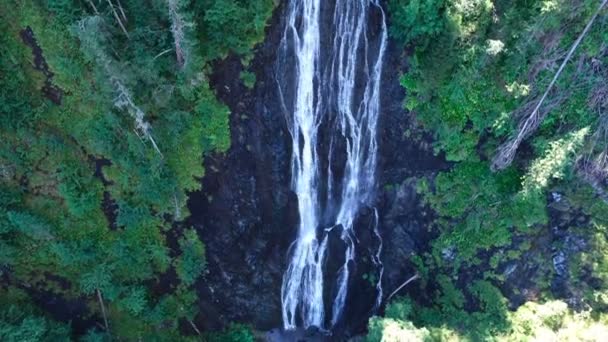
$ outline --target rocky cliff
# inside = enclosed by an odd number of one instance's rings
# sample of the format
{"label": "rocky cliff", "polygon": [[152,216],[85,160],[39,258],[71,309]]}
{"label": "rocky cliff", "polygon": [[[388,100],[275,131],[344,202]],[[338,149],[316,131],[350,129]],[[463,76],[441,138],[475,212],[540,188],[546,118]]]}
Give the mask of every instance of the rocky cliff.
{"label": "rocky cliff", "polygon": [[[287,261],[288,248],[295,237],[298,222],[297,199],[290,188],[290,139],[285,116],[278,99],[275,71],[276,50],[281,36],[284,6],[280,5],[276,9],[263,44],[257,47],[255,57],[247,69],[238,58],[230,57],[218,64],[212,77],[212,83],[217,94],[231,109],[232,148],[224,155],[213,155],[205,161],[207,168],[202,191],[190,195],[189,209],[192,213],[191,222],[202,234],[210,256],[207,275],[199,281],[198,289],[202,313],[201,324],[210,329],[219,328],[223,323],[233,321],[249,322],[259,329],[265,330],[281,326],[280,286]],[[430,214],[421,204],[415,189],[415,183],[407,178],[429,174],[445,167],[445,162],[433,155],[427,140],[413,133],[413,119],[403,108],[404,91],[399,83],[400,70],[406,70],[406,60],[401,48],[390,40],[383,72],[379,144],[379,182],[375,203],[379,216],[379,230],[384,244],[381,259],[385,269],[382,284],[385,297],[414,273],[408,261],[412,254],[424,249],[429,237]],[[379,270],[373,259],[380,242],[372,230],[373,208],[361,210],[356,228],[358,240],[355,273],[351,280],[345,318],[340,330],[350,336],[364,329],[368,317],[373,314]],[[338,234],[330,240],[332,253],[327,257],[328,269],[336,268],[343,263]],[[239,74],[245,70],[254,73],[257,81],[251,90],[240,81]]]}

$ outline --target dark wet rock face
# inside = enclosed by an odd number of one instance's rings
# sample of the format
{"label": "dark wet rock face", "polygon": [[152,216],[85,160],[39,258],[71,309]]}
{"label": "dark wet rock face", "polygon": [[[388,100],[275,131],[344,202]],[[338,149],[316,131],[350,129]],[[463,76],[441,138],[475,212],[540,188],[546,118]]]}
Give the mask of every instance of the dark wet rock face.
{"label": "dark wet rock face", "polygon": [[574,309],[582,309],[582,296],[577,289],[573,287],[572,282],[570,265],[572,258],[579,254],[587,248],[587,240],[575,232],[576,227],[584,227],[588,222],[588,218],[579,210],[572,208],[567,198],[558,192],[552,192],[549,197],[548,211],[549,211],[552,241],[551,248],[551,264],[553,268],[554,275],[551,284],[551,291],[556,297],[565,299]]}
{"label": "dark wet rock face", "polygon": [[[231,108],[232,148],[224,155],[209,156],[205,161],[206,171],[202,191],[191,194],[189,204],[192,215],[189,223],[196,227],[207,247],[208,272],[198,283],[201,314],[196,322],[204,329],[219,329],[229,321],[249,322],[261,331],[282,327],[280,294],[283,274],[288,262],[288,250],[296,235],[298,221],[297,198],[290,188],[291,140],[283,107],[279,100],[275,74],[276,56],[283,29],[284,6],[283,2],[275,11],[264,42],[258,47],[249,71],[255,73],[257,81],[254,90],[249,90],[241,83],[239,75],[243,68],[238,58],[231,57],[215,66],[211,81],[218,97]],[[379,151],[377,188],[371,205],[361,210],[356,221],[355,262],[349,263],[350,279],[344,315],[333,331],[332,340],[353,336],[365,331],[368,317],[375,313],[376,287],[380,274],[375,258],[380,242],[374,232],[376,224],[383,240],[381,259],[384,265],[383,289],[385,297],[413,274],[413,267],[408,261],[411,255],[426,248],[430,218],[416,193],[414,181],[404,181],[409,178],[429,175],[446,165],[433,155],[425,138],[414,139],[404,133],[414,124],[402,105],[405,94],[399,83],[399,71],[405,68],[401,47],[389,40],[384,62],[378,138]],[[335,227],[329,232],[324,284],[327,320],[331,319],[331,301],[336,290],[336,277],[344,262],[345,243],[340,239],[341,227]],[[340,160],[331,160],[335,174],[340,175]],[[321,341],[323,334],[297,332],[298,338],[308,334]],[[325,13],[322,20],[332,23],[331,13]],[[274,337],[283,335],[275,329]],[[321,142],[320,149],[328,148]]]}
{"label": "dark wet rock face", "polygon": [[355,223],[355,229],[356,239],[355,244],[356,262],[351,265],[351,273],[344,317],[340,320],[335,328],[337,334],[343,332],[348,336],[351,336],[361,332],[363,327],[367,327],[367,321],[370,316],[374,314],[374,306],[377,295],[376,285],[379,280],[380,274],[380,268],[374,263],[373,258],[377,252],[380,243],[379,239],[375,236],[374,231],[377,223],[374,212],[371,208],[363,208],[360,212],[359,218]]}
{"label": "dark wet rock face", "polygon": [[[501,287],[503,294],[508,298],[511,309],[515,309],[526,302],[538,300],[544,291],[549,291],[554,298],[563,300],[576,310],[584,309],[584,302],[579,280],[589,283],[593,280],[585,275],[585,270],[573,269],[573,259],[588,248],[588,242],[581,233],[581,229],[585,229],[589,223],[589,219],[580,208],[573,207],[566,196],[557,192],[551,192],[547,197],[547,212],[549,219],[547,226],[537,226],[537,233],[534,237],[526,236],[514,236],[513,246],[529,245],[521,255],[498,266],[497,270],[501,273],[505,280]],[[575,272],[584,274],[572,277]]]}
{"label": "dark wet rock face", "polygon": [[269,329],[281,324],[280,291],[282,275],[286,262],[286,252],[291,242],[298,219],[297,199],[289,187],[290,140],[283,115],[277,100],[273,66],[280,32],[277,24],[282,11],[278,9],[268,32],[266,41],[258,47],[250,70],[256,74],[257,82],[254,90],[249,90],[241,83],[239,75],[243,68],[238,58],[229,58],[215,66],[211,81],[218,97],[231,108],[232,148],[224,155],[214,155],[205,159],[206,175],[203,180],[203,191],[191,194],[189,207],[192,214],[190,221],[200,233],[207,247],[208,271],[198,285],[201,311],[200,324],[206,329],[217,329],[231,321],[249,322],[260,329]]}
{"label": "dark wet rock face", "polygon": [[[328,341],[345,340],[364,332],[370,315],[382,313],[383,305],[376,309],[377,285],[381,279],[384,300],[416,272],[410,258],[429,250],[429,242],[439,233],[432,227],[434,214],[423,202],[416,190],[417,179],[430,178],[450,167],[441,156],[433,156],[430,137],[418,132],[414,117],[403,109],[404,91],[399,82],[400,72],[407,70],[407,59],[402,47],[389,39],[384,61],[381,89],[381,112],[378,124],[378,164],[376,188],[372,200],[359,213],[354,227],[356,260],[348,264],[350,276],[344,315],[331,332],[312,329],[284,332],[281,328],[281,285],[288,262],[289,249],[296,236],[299,218],[297,198],[290,187],[291,138],[287,128],[286,108],[279,100],[277,78],[284,82],[294,82],[292,75],[277,75],[275,66],[284,23],[285,2],[280,3],[268,28],[265,42],[258,47],[249,71],[255,73],[257,82],[253,90],[248,89],[240,82],[241,61],[232,56],[215,66],[211,82],[220,99],[229,105],[231,112],[232,147],[226,154],[207,157],[203,191],[191,194],[189,205],[192,215],[189,222],[197,228],[207,247],[208,273],[197,285],[201,312],[196,324],[205,329],[216,330],[233,321],[245,322],[268,333],[263,337],[270,341]],[[555,297],[564,299],[575,307],[580,303],[580,293],[572,284],[570,264],[571,259],[586,248],[586,242],[572,228],[587,225],[588,219],[577,209],[571,208],[566,197],[554,192],[548,199],[549,227],[541,227],[534,237],[513,235],[513,246],[528,244],[517,258],[508,258],[496,268],[506,281],[500,287],[513,309],[527,301],[537,299],[544,288],[550,288]],[[342,227],[330,227],[333,217],[323,217],[320,228],[333,228],[328,232],[319,232],[320,239],[327,237],[329,246],[324,265],[324,301],[327,321],[331,319],[332,302],[336,292],[336,277],[344,263],[345,244],[341,237]],[[344,156],[338,155],[320,168],[325,171],[329,162],[335,177],[343,175]],[[419,286],[409,285],[398,293],[422,300],[428,297]],[[474,278],[475,270],[461,273],[457,286],[465,289]],[[328,39],[322,38],[322,59],[328,59],[331,43]],[[444,259],[453,260],[457,256],[454,247],[443,250]],[[319,136],[331,136],[332,124],[322,124]],[[330,143],[321,139],[319,143],[320,155],[326,155]],[[330,25],[332,16],[329,10],[322,13],[322,25]],[[383,277],[376,256],[382,241],[380,260],[384,268]],[[331,8],[335,1],[326,1],[322,8]],[[339,151],[346,151],[339,143],[332,147]],[[547,279],[542,289],[537,282]],[[287,99],[294,95],[287,92],[282,95]],[[321,203],[331,208],[331,203]]]}

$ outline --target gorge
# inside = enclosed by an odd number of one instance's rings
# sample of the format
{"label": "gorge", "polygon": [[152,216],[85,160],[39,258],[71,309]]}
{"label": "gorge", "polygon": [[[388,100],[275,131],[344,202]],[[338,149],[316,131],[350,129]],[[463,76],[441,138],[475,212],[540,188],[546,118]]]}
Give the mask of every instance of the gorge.
{"label": "gorge", "polygon": [[[432,155],[428,143],[415,141],[400,135],[410,124],[400,103],[405,96],[392,69],[403,67],[398,48],[388,39],[384,9],[374,1],[295,1],[282,4],[276,11],[266,39],[251,64],[259,80],[251,95],[235,99],[232,92],[249,93],[240,84],[228,82],[238,70],[238,60],[228,60],[218,66],[215,87],[233,112],[232,131],[238,143],[218,165],[212,160],[206,162],[218,171],[206,175],[203,185],[206,198],[191,197],[190,211],[205,213],[202,231],[212,254],[236,245],[243,254],[209,261],[214,287],[234,289],[229,298],[218,289],[213,296],[235,320],[251,320],[264,329],[304,327],[353,332],[363,329],[367,317],[375,313],[382,303],[382,292],[388,294],[414,273],[412,266],[402,262],[428,241],[423,222],[429,221],[411,182],[389,189],[386,185],[442,167],[443,162]],[[244,289],[234,285],[249,282],[252,288]],[[399,227],[385,232],[383,226]],[[253,295],[253,287],[264,290]],[[398,149],[405,153],[390,153]],[[238,261],[246,260],[248,267]]]}
{"label": "gorge", "polygon": [[206,341],[215,342],[350,341],[517,341],[540,340],[601,341],[608,333],[608,50],[608,0],[84,0],[0,0],[0,341]]}

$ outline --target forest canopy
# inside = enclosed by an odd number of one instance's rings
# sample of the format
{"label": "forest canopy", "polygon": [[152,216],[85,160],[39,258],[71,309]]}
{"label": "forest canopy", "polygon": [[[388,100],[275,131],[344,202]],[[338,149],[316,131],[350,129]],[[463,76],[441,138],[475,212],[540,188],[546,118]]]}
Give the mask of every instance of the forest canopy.
{"label": "forest canopy", "polygon": [[[195,286],[204,281],[209,256],[198,231],[188,224],[188,194],[201,189],[205,156],[225,154],[232,145],[229,108],[218,99],[210,79],[218,62],[233,57],[246,69],[279,1],[271,0],[152,0],[144,2],[133,0],[0,0],[0,287],[0,341],[127,340],[132,341],[255,341],[250,326],[228,322],[224,331],[207,333],[199,328],[201,318]],[[385,0],[390,36],[408,67],[397,71],[406,94],[403,113],[415,118],[414,140],[432,136],[432,151],[449,164],[445,170],[416,179],[417,189],[435,218],[427,230],[432,237],[428,251],[404,261],[415,267],[416,279],[388,303],[382,314],[369,319],[367,341],[594,340],[608,335],[608,73],[608,1],[604,0]],[[247,89],[255,88],[256,74],[243,70],[238,79]],[[407,295],[413,287],[421,297]]]}
{"label": "forest canopy", "polygon": [[[143,7],[141,1],[1,0],[0,5],[1,56],[0,61],[0,133],[3,142],[0,147],[0,284],[0,339],[4,341],[65,340],[67,336],[81,335],[87,341],[109,340],[110,336],[124,340],[167,340],[186,339],[199,333],[195,321],[198,309],[193,287],[205,270],[205,248],[194,230],[183,222],[189,214],[186,205],[188,192],[200,189],[204,171],[203,154],[225,152],[230,146],[229,109],[215,97],[208,78],[213,62],[232,54],[249,61],[253,46],[263,39],[265,27],[275,5],[272,0],[152,0]],[[59,323],[61,312],[44,313],[39,298],[47,298],[75,311],[73,324]]]}
{"label": "forest canopy", "polygon": [[588,0],[565,1],[559,0],[523,1],[485,0],[388,0],[391,35],[413,54],[400,80],[407,93],[404,107],[413,112],[421,128],[434,137],[434,151],[452,163],[451,168],[429,179],[420,179],[418,188],[426,203],[438,215],[433,228],[438,232],[429,252],[411,259],[423,281],[416,283],[426,298],[400,297],[389,304],[384,317],[371,318],[369,341],[437,340],[540,340],[595,341],[606,335],[608,320],[606,301],[608,286],[605,270],[608,211],[605,132],[608,101],[606,86],[608,75],[608,21],[606,1]]}

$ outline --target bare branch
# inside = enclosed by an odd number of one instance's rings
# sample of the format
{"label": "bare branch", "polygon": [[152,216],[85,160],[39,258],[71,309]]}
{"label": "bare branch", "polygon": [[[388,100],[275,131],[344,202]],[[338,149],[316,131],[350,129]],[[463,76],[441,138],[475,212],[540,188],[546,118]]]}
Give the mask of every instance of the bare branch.
{"label": "bare branch", "polygon": [[174,216],[176,220],[179,220],[181,216],[181,211],[177,197],[176,193],[175,195],[174,193],[174,198],[175,212]]}
{"label": "bare branch", "polygon": [[396,294],[403,288],[413,281],[420,278],[420,277],[418,273],[415,274],[415,275],[411,277],[402,284],[394,291],[388,296],[386,300],[387,302]]}
{"label": "bare branch", "polygon": [[121,12],[122,17],[125,22],[128,22],[128,20],[126,16],[122,6],[120,0],[117,0],[117,4],[120,12]]}
{"label": "bare branch", "polygon": [[180,6],[178,3],[179,0],[167,0],[169,10],[169,14],[172,22],[171,29],[173,35],[177,62],[180,68],[183,68],[187,64],[189,56],[189,51],[188,44],[185,37],[185,28],[193,26],[193,24],[185,21],[182,14],[180,12]]}
{"label": "bare branch", "polygon": [[560,75],[569,61],[582,40],[589,30],[598,15],[608,2],[608,0],[603,0],[598,8],[572,46],[549,85],[529,116],[523,121],[518,130],[518,134],[515,138],[508,141],[499,147],[497,154],[493,159],[492,166],[493,171],[501,170],[509,166],[513,160],[519,146],[524,139],[533,133],[540,124],[546,115],[548,111],[541,111],[542,106],[550,92],[553,88]]}
{"label": "bare branch", "polygon": [[114,16],[119,24],[119,25],[126,36],[128,39],[129,37],[129,35],[127,31],[115,8],[111,1],[112,0],[107,0],[108,4],[109,4]]}
{"label": "bare branch", "polygon": [[195,324],[191,319],[187,319],[187,320],[192,327],[199,336],[203,334],[201,332]]}
{"label": "bare branch", "polygon": [[99,15],[99,13],[96,7],[92,1],[91,0],[87,0],[87,1],[91,7],[92,7],[95,14],[98,15]]}
{"label": "bare branch", "polygon": [[99,289],[96,289],[97,297],[101,308],[102,314],[104,321],[105,329],[108,334],[110,333],[109,326],[107,318],[105,306],[103,301],[101,293]]}
{"label": "bare branch", "polygon": [[163,51],[156,55],[153,59],[154,60],[155,60],[163,55],[165,55],[165,54],[170,52],[174,49],[167,49]]}
{"label": "bare branch", "polygon": [[115,65],[116,61],[107,54],[102,43],[103,39],[103,31],[101,30],[102,18],[97,16],[82,19],[79,23],[80,32],[79,37],[82,41],[87,43],[83,45],[90,46],[89,51],[98,64],[103,68],[110,81],[117,95],[113,103],[116,107],[127,111],[135,121],[135,129],[139,136],[140,134],[150,141],[156,151],[162,158],[163,156],[156,142],[151,133],[151,126],[145,119],[145,114],[141,108],[136,105],[129,90],[122,80],[122,71]]}
{"label": "bare branch", "polygon": [[150,132],[150,124],[145,119],[145,114],[133,101],[130,93],[118,78],[112,76],[111,80],[115,87],[118,94],[117,98],[114,101],[114,105],[119,108],[127,110],[135,120],[136,129],[151,142],[154,148],[161,157],[163,157],[163,155],[156,143]]}

